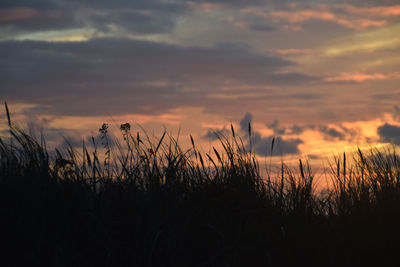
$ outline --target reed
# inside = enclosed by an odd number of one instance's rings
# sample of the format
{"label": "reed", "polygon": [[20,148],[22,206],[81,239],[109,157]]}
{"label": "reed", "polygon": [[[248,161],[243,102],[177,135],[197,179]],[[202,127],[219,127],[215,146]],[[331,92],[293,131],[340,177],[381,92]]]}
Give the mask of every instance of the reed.
{"label": "reed", "polygon": [[100,127],[101,143],[97,144],[94,138],[90,147],[85,144],[78,150],[69,145],[63,150],[48,151],[44,139],[38,140],[12,124],[7,107],[7,113],[10,136],[0,137],[0,209],[3,215],[0,224],[3,234],[1,240],[1,261],[12,262],[16,265],[87,266],[319,266],[393,266],[400,241],[400,159],[395,149],[382,151],[372,147],[367,153],[360,150],[355,154],[336,157],[331,167],[332,186],[323,194],[315,188],[315,177],[307,161],[299,160],[298,169],[289,168],[282,162],[280,171],[273,173],[269,167],[264,178],[260,173],[260,167],[250,146],[246,147],[233,128],[230,136],[218,136],[222,149],[213,148],[211,154],[199,151],[192,137],[190,149],[181,148],[178,141],[165,131],[157,141],[145,134],[132,133],[129,123],[120,126],[123,141],[119,142],[110,138],[107,124]]}

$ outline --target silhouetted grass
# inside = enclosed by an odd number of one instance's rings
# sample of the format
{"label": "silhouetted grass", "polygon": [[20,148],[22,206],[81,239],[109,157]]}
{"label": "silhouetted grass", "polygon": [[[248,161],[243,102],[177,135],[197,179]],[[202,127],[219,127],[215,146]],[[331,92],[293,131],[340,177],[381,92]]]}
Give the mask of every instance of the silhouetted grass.
{"label": "silhouetted grass", "polygon": [[346,154],[335,159],[331,175],[333,186],[323,194],[315,189],[314,176],[308,163],[300,160],[297,172],[283,164],[278,173],[261,177],[257,160],[232,129],[232,136],[218,136],[223,150],[213,149],[212,155],[200,152],[191,137],[192,147],[184,151],[175,139],[165,132],[159,140],[154,141],[146,135],[132,134],[129,124],[120,125],[124,140],[119,143],[109,138],[107,124],[100,128],[101,144],[83,145],[81,150],[70,147],[49,153],[43,140],[37,140],[11,124],[9,118],[10,139],[6,136],[0,140],[0,191],[2,266],[396,266],[400,234],[400,160],[395,151],[380,151],[373,148],[368,153],[358,152],[350,165]]}

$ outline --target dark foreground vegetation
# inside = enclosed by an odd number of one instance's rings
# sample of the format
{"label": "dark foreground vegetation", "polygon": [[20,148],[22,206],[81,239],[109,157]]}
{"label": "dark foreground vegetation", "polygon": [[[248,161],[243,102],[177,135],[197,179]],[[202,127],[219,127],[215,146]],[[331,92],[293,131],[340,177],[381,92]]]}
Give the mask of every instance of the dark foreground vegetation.
{"label": "dark foreground vegetation", "polygon": [[371,149],[367,154],[359,151],[350,167],[345,155],[336,159],[331,175],[333,187],[321,194],[314,187],[314,177],[308,165],[300,161],[296,172],[283,165],[279,172],[261,177],[257,161],[234,133],[230,137],[219,136],[224,151],[213,151],[212,155],[200,154],[192,140],[192,149],[182,151],[176,140],[165,134],[157,141],[131,133],[129,124],[121,125],[124,141],[111,147],[106,125],[99,130],[103,138],[97,150],[91,143],[79,150],[68,147],[61,151],[48,152],[45,143],[10,125],[11,141],[7,135],[0,140],[0,192],[1,266],[233,266],[398,266],[400,243],[400,161],[394,150],[389,153]]}

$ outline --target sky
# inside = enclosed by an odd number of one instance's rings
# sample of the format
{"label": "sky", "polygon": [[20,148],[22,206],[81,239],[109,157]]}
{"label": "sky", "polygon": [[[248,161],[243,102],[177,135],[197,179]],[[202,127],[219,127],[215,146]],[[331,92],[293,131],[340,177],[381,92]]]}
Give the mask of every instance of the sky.
{"label": "sky", "polygon": [[[135,130],[141,127],[155,135],[161,134],[164,128],[174,134],[180,133],[182,142],[187,142],[190,134],[207,150],[216,143],[215,133],[229,134],[231,124],[245,137],[247,133],[248,123],[252,122],[252,145],[255,153],[261,157],[271,155],[270,146],[273,138],[279,139],[280,151],[274,150],[272,155],[294,160],[303,157],[318,160],[332,154],[375,145],[400,144],[400,2],[396,0],[347,0],[304,0],[300,1],[278,0],[211,0],[207,1],[165,0],[97,0],[1,0],[0,8],[0,100],[8,102],[13,121],[24,125],[34,132],[44,131],[49,142],[58,143],[65,136],[78,146],[86,137],[97,134],[103,121],[118,133],[118,124],[129,122]],[[0,130],[6,134],[5,110],[1,110]]]}

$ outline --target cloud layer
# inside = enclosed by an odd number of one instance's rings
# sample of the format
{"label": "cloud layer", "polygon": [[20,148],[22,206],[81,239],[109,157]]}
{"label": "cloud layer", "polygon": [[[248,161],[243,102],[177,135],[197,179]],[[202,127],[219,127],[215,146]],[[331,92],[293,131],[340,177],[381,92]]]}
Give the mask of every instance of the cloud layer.
{"label": "cloud layer", "polygon": [[173,27],[178,16],[186,11],[188,5],[183,1],[136,0],[132,1],[119,0],[113,1],[98,1],[76,0],[71,1],[63,0],[56,1],[42,0],[36,1],[3,1],[0,5],[0,14],[6,14],[0,21],[0,28],[8,27],[15,31],[20,31],[24,32],[29,31],[58,30],[82,27],[90,27],[102,32],[106,32],[118,29],[134,33],[138,33],[145,34],[169,32]]}
{"label": "cloud layer", "polygon": [[392,125],[388,123],[385,123],[385,124],[379,127],[378,128],[378,134],[380,137],[382,142],[386,142],[398,145],[400,145],[400,127],[395,125]]}
{"label": "cloud layer", "polygon": [[20,42],[9,41],[0,43],[0,56],[2,60],[0,64],[2,93],[10,100],[33,103],[42,105],[43,112],[55,112],[61,114],[85,115],[96,114],[103,108],[110,108],[114,115],[127,112],[159,113],[171,108],[182,106],[208,105],[221,100],[209,99],[208,95],[217,92],[222,84],[229,81],[231,84],[278,85],[306,83],[314,78],[298,73],[276,73],[282,68],[293,64],[279,57],[256,54],[241,46],[226,44],[209,47],[187,47],[144,41],[124,39],[106,39],[102,38],[84,42],[53,43],[28,41]]}

